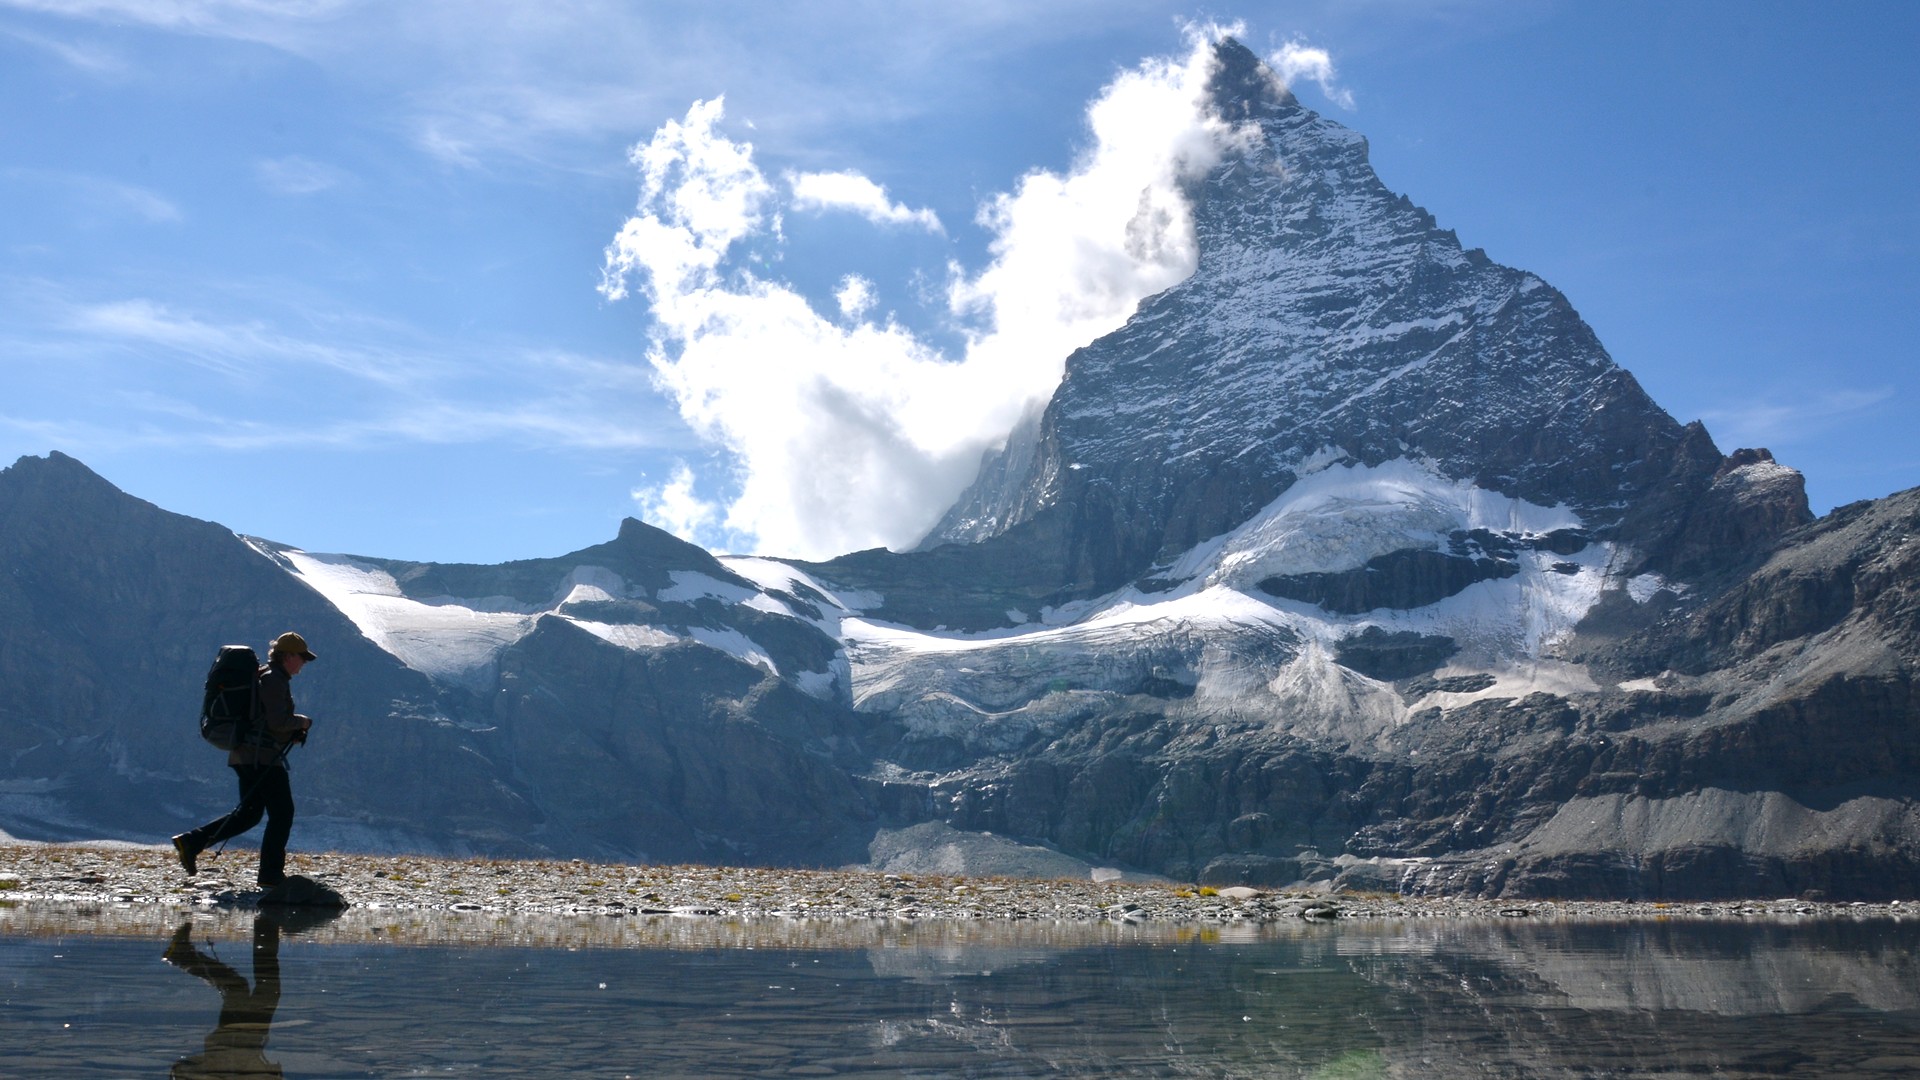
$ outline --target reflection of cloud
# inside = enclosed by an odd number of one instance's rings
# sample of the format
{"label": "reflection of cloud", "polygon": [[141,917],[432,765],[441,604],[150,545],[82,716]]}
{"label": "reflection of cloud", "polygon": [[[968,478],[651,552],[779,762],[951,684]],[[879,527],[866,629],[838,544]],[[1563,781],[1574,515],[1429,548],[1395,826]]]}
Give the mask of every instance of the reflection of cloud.
{"label": "reflection of cloud", "polygon": [[256,173],[267,188],[280,194],[303,196],[342,186],[353,180],[351,174],[339,168],[299,156],[290,156],[263,160],[256,163]]}
{"label": "reflection of cloud", "polygon": [[[739,487],[726,506],[725,529],[781,554],[825,556],[876,545],[902,546],[917,540],[973,476],[982,451],[1003,438],[1020,416],[1056,386],[1068,352],[1121,325],[1142,299],[1190,275],[1197,256],[1183,184],[1210,168],[1236,134],[1204,107],[1213,41],[1197,31],[1187,56],[1149,61],[1117,77],[1088,108],[1092,145],[1066,174],[1036,170],[982,208],[981,221],[993,234],[991,263],[975,277],[955,268],[947,300],[953,318],[976,321],[962,356],[947,356],[895,323],[842,326],[786,284],[758,277],[748,256],[779,241],[776,190],[754,164],[752,146],[720,135],[721,101],[700,101],[631,154],[641,174],[641,206],[608,247],[604,291],[617,300],[635,283],[646,296],[657,328],[652,364],[693,430],[731,453]],[[838,178],[837,205],[858,203],[884,217],[894,212],[882,189],[856,174],[824,174]],[[839,298],[844,316],[865,308],[862,289],[844,287]]]}
{"label": "reflection of cloud", "polygon": [[1751,401],[1703,411],[1701,417],[1723,449],[1783,445],[1827,429],[1853,416],[1869,411],[1895,395],[1891,387],[1869,390],[1839,389],[1795,399],[1791,402]]}

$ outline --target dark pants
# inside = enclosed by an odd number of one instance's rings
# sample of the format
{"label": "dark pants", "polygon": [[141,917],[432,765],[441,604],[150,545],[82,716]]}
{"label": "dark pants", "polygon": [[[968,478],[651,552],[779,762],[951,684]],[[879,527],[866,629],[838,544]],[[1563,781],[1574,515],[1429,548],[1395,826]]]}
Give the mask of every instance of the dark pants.
{"label": "dark pants", "polygon": [[266,815],[267,824],[261,840],[258,880],[261,885],[277,885],[283,880],[286,846],[295,812],[288,771],[283,764],[267,765],[231,765],[238,778],[240,802],[230,814],[186,833],[186,843],[197,852],[250,830]]}

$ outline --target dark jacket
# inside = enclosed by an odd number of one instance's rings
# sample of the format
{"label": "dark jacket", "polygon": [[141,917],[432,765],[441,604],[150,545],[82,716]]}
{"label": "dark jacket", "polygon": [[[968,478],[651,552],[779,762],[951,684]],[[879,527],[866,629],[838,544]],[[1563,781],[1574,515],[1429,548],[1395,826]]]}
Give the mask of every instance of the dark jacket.
{"label": "dark jacket", "polygon": [[244,741],[229,752],[228,765],[270,765],[277,761],[280,753],[302,729],[307,720],[296,712],[290,689],[290,675],[276,662],[270,662],[260,670],[257,722]]}

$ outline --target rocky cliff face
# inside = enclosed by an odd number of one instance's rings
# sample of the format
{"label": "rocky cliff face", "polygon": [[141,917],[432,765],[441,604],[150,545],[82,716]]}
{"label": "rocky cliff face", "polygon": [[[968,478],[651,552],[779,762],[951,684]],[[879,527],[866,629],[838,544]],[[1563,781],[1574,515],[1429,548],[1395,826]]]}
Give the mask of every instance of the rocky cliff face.
{"label": "rocky cliff face", "polygon": [[22,835],[156,838],[225,807],[224,770],[190,735],[200,676],[216,645],[301,628],[324,656],[295,688],[322,724],[301,777],[303,843],[770,863],[915,865],[917,844],[997,872],[1106,868],[1207,882],[1533,896],[1910,896],[1920,875],[1920,705],[1912,689],[1920,641],[1920,491],[1810,519],[1799,475],[1759,449],[1722,455],[1700,424],[1680,425],[1651,402],[1550,285],[1471,251],[1372,175],[1361,138],[1301,107],[1236,43],[1221,43],[1213,101],[1249,138],[1193,191],[1200,270],[1072,358],[1054,400],[1014,436],[919,552],[867,551],[816,564],[715,556],[632,521],[610,542],[557,558],[479,568],[313,553],[176,517],[117,492],[69,458],[23,459],[0,485],[0,828]]}

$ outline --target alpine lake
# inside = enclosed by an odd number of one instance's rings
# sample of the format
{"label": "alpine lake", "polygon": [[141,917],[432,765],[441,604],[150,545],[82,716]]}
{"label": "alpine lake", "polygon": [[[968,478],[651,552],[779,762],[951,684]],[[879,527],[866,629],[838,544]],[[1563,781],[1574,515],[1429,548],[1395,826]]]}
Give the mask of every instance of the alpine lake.
{"label": "alpine lake", "polygon": [[1385,919],[1219,926],[1108,922],[733,919],[708,917],[500,916],[466,912],[303,911],[18,904],[0,911],[0,1077],[795,1076],[1006,1077],[1891,1077],[1920,1075],[1920,919]]}

